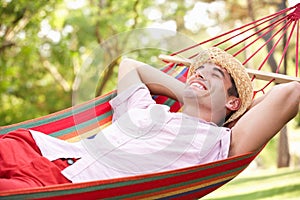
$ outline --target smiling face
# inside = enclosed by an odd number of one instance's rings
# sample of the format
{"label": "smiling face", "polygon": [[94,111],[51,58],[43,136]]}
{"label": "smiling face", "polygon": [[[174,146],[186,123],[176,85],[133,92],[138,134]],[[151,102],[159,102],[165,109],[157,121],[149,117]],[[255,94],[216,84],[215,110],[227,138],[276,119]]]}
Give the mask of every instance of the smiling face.
{"label": "smiling face", "polygon": [[[234,108],[230,105],[234,102],[231,101],[238,99],[238,98],[231,95],[228,91],[232,90],[233,83],[231,78],[229,74],[225,69],[218,66],[212,63],[206,63],[202,65],[194,68],[194,69],[187,81],[185,90],[184,95],[184,102],[185,106],[191,106],[195,108],[197,107],[199,111],[197,112],[210,112],[211,118],[212,119],[208,121],[213,121],[216,117],[220,120],[225,118],[230,112],[235,110],[239,105],[236,104]],[[239,101],[235,103],[240,103]]]}
{"label": "smiling face", "polygon": [[[205,67],[210,64],[204,64],[207,63],[212,63],[220,67],[223,72],[230,74],[234,87],[229,90],[227,94],[225,92],[222,99],[225,98],[225,102],[227,118],[223,125],[227,124],[239,118],[248,108],[251,104],[253,96],[253,89],[251,80],[245,68],[241,62],[233,56],[225,51],[217,47],[211,47],[207,49],[202,51],[201,51],[193,58],[188,75],[191,79],[195,74],[195,69],[202,68],[201,65]],[[216,100],[213,93],[214,89],[213,85],[213,81],[209,81],[214,79],[209,79],[210,75],[207,76],[208,82],[211,86],[211,89],[206,91],[201,94],[203,96],[200,98],[195,98],[200,95],[192,92],[196,92],[187,87],[185,96],[186,100],[185,105],[192,106],[195,104],[195,99],[199,104],[197,109],[201,108],[202,113],[205,108],[209,108],[208,106],[204,106],[204,102],[208,105],[208,102],[210,102],[210,111],[214,116],[220,105],[214,104]],[[223,85],[223,92],[227,90],[227,85],[226,79]],[[211,98],[211,100],[206,100],[208,94]],[[232,96],[237,96],[236,101]],[[227,114],[229,113],[233,114],[230,116]],[[188,109],[190,111],[194,109]],[[203,104],[202,108],[200,106]],[[235,111],[234,113],[230,111]],[[227,101],[225,97],[227,97]]]}

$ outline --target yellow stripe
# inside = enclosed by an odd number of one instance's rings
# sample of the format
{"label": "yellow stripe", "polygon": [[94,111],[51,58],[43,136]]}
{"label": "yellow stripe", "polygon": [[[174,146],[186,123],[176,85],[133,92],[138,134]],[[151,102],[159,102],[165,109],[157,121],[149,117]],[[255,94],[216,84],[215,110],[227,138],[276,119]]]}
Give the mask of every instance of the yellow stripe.
{"label": "yellow stripe", "polygon": [[78,135],[68,139],[65,141],[72,142],[77,142],[83,139],[85,139],[92,136],[96,134],[100,131],[105,128],[111,124],[111,122],[107,122],[106,124],[101,125],[101,127],[96,128],[89,131],[87,131],[83,134]]}
{"label": "yellow stripe", "polygon": [[[191,187],[188,185],[186,185],[186,188],[180,189],[173,191],[174,189],[173,187],[171,192],[170,192],[158,194],[153,194],[155,195],[148,196],[145,198],[140,197],[138,196],[139,199],[154,199],[166,197],[183,193],[191,191],[198,189],[215,184],[221,182],[226,181],[235,177],[236,177],[236,174],[229,176],[219,179],[210,182],[206,182],[202,184]],[[239,173],[238,171],[237,173]],[[135,198],[137,198],[136,196]]]}

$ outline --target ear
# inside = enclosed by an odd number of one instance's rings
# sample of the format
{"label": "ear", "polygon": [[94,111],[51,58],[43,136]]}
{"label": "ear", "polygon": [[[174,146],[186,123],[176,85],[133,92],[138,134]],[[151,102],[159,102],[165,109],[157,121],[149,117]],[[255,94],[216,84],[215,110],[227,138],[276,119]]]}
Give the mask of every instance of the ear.
{"label": "ear", "polygon": [[241,105],[241,99],[237,97],[231,96],[228,98],[226,105],[225,103],[225,107],[231,111],[235,111],[239,109]]}

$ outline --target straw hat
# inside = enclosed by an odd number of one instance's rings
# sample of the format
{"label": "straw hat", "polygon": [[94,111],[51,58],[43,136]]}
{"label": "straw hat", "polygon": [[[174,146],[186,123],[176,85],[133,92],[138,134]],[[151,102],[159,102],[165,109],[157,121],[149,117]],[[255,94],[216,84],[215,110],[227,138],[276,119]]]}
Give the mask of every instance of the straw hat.
{"label": "straw hat", "polygon": [[250,105],[252,101],[253,94],[253,90],[252,83],[249,76],[241,62],[234,57],[228,53],[216,47],[213,47],[206,50],[200,52],[192,61],[189,72],[189,77],[194,70],[194,68],[202,65],[206,63],[212,63],[220,67],[225,68],[230,75],[234,81],[236,86],[239,97],[241,100],[241,107],[231,115],[231,117],[223,124],[226,124],[236,119],[242,115],[247,109]]}

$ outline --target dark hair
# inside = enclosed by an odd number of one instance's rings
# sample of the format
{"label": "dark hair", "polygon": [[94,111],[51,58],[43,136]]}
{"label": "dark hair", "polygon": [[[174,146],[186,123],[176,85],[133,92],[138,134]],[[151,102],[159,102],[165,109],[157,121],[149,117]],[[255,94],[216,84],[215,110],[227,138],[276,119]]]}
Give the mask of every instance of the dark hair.
{"label": "dark hair", "polygon": [[239,95],[237,90],[236,85],[232,77],[230,75],[230,78],[232,85],[227,91],[228,95],[230,96],[234,96],[239,98]]}
{"label": "dark hair", "polygon": [[[230,78],[232,85],[227,91],[228,95],[230,96],[234,96],[238,98],[239,98],[239,95],[237,90],[236,85],[232,77],[230,75]],[[231,117],[234,112],[235,114],[235,111],[230,112],[226,117],[225,120],[226,121]]]}

